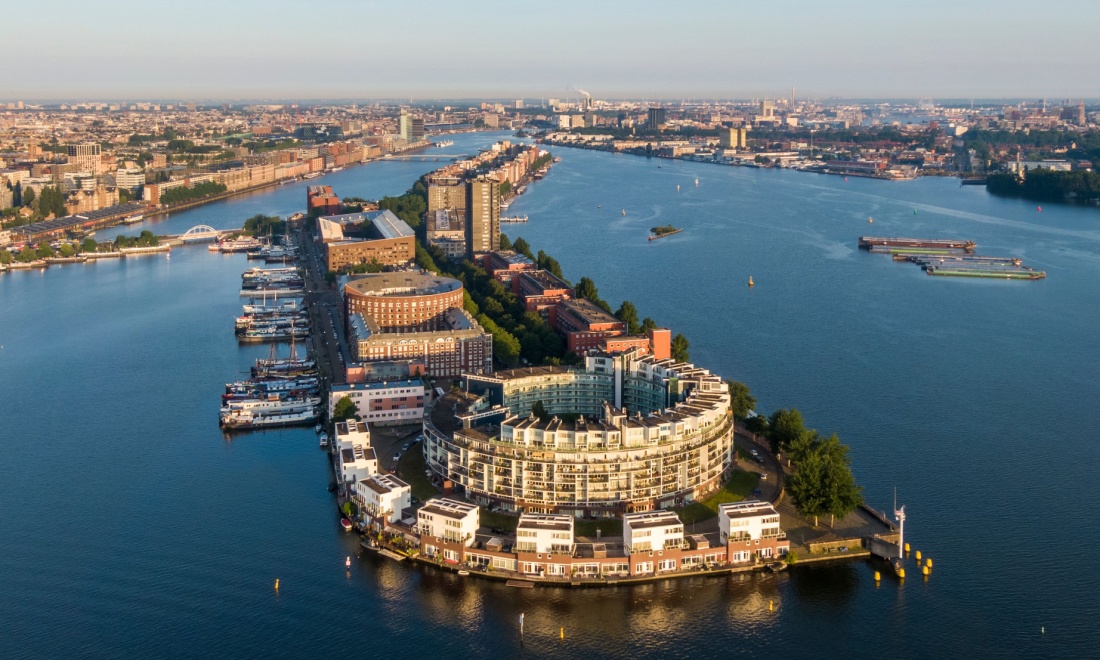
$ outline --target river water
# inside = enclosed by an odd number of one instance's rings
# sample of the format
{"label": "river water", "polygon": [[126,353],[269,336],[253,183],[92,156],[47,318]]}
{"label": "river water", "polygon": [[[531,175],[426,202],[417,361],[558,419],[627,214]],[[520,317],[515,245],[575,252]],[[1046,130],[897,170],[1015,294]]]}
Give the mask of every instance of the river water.
{"label": "river water", "polygon": [[[908,509],[907,538],[936,562],[932,579],[872,583],[872,567],[860,561],[769,576],[706,578],[602,590],[519,590],[371,558],[342,567],[356,545],[337,525],[325,459],[310,428],[223,437],[216,425],[217,393],[266,349],[236,346],[230,331],[244,258],[185,247],[164,255],[0,275],[0,412],[5,450],[0,458],[0,657],[338,657],[367,648],[398,657],[548,656],[683,657],[793,653],[815,658],[865,651],[895,657],[1081,657],[1097,652],[1098,578],[1088,554],[1100,541],[1100,528],[1091,517],[1100,500],[1091,483],[1100,464],[1094,429],[1100,426],[1100,351],[1094,329],[1100,305],[1100,217],[1094,209],[1029,205],[946,179],[888,182],[675,162],[557,148],[563,160],[509,209],[532,220],[504,230],[559,259],[568,278],[592,277],[609,303],[632,299],[642,313],[688,336],[696,363],[750,384],[764,411],[796,405],[813,428],[841,434],[870,504],[889,509],[895,488]],[[926,277],[917,267],[856,250],[856,237],[863,234],[970,238],[983,254],[1020,256],[1050,276],[1036,283]],[[197,224],[231,228],[257,212],[286,215],[304,207],[304,183],[297,183],[100,234],[183,231]],[[400,194],[435,163],[378,162],[318,178],[342,196]],[[437,154],[469,153],[500,135],[463,135]],[[650,244],[647,228],[671,222],[686,231]],[[518,637],[518,613],[526,612],[525,638]]]}

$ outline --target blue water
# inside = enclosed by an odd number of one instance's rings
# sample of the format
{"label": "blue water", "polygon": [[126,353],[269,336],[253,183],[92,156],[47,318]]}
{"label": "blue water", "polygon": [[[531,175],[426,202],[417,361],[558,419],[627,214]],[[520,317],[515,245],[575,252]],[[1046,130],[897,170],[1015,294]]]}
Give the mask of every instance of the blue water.
{"label": "blue water", "polygon": [[[750,384],[764,411],[793,404],[819,430],[841,434],[870,503],[889,508],[895,485],[908,510],[908,539],[936,561],[933,578],[874,584],[864,562],[764,576],[698,579],[612,590],[519,590],[369,558],[342,568],[355,543],[337,527],[326,462],[310,429],[272,431],[224,438],[216,426],[217,392],[266,349],[236,346],[230,331],[244,258],[185,247],[161,256],[0,275],[0,438],[0,657],[338,657],[369,647],[397,656],[653,657],[781,653],[823,658],[868,651],[894,657],[1088,657],[1100,649],[1098,582],[1088,554],[1100,539],[1090,515],[1100,502],[1091,482],[1100,463],[1091,431],[1100,423],[1100,352],[1093,328],[1100,305],[1100,211],[997,199],[948,179],[888,182],[700,165],[557,148],[563,160],[509,209],[532,220],[505,230],[558,257],[568,278],[592,277],[613,306],[627,297],[645,314],[689,337],[695,362]],[[970,237],[984,254],[1017,254],[1050,276],[1039,283],[928,278],[915,266],[855,250],[855,238],[864,234]],[[230,228],[254,213],[290,214],[304,206],[304,184],[293,184],[144,223],[158,233],[175,233],[200,223]],[[317,179],[344,196],[399,194],[436,163],[378,162]],[[459,136],[443,153],[466,153],[496,136]],[[670,222],[684,233],[649,244],[647,228]],[[527,613],[522,646],[515,621]]]}

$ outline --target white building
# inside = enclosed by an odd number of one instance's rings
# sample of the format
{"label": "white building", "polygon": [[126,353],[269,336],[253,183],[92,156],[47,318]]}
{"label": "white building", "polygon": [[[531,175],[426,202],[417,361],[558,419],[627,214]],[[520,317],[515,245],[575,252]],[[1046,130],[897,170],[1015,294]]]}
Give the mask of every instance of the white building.
{"label": "white building", "polygon": [[682,548],[685,544],[683,523],[674,512],[667,510],[648,511],[623,514],[623,537],[624,548],[628,554]]}
{"label": "white building", "polygon": [[370,445],[370,435],[367,426],[354,420],[349,420],[335,424],[335,434],[336,458],[334,464],[337,480],[347,487],[378,473],[377,460],[373,449]]}
{"label": "white building", "polygon": [[393,475],[383,474],[376,474],[361,480],[355,484],[355,497],[360,508],[369,516],[373,518],[381,518],[390,523],[400,522],[402,510],[411,507],[411,489],[409,485]]}
{"label": "white building", "polygon": [[517,525],[515,552],[562,554],[572,555],[574,547],[574,517],[565,515],[531,514],[522,514]]}
{"label": "white building", "polygon": [[120,169],[115,173],[116,187],[120,189],[124,188],[133,191],[140,191],[144,186],[146,182],[144,171],[139,169]]}
{"label": "white building", "polygon": [[[479,526],[479,509],[476,505],[445,498],[431,498],[418,512],[418,531],[423,535],[435,537],[451,543],[460,543],[468,547],[473,545],[475,535]],[[435,547],[425,545],[425,552],[430,555],[435,553],[428,549]]]}
{"label": "white building", "polygon": [[397,424],[418,423],[422,422],[427,395],[427,387],[421,379],[411,378],[368,383],[351,383],[332,386],[329,398],[329,412],[330,418],[340,398],[348,397],[356,406],[356,413],[364,422],[380,424]]}
{"label": "white building", "polygon": [[780,516],[773,506],[766,502],[751,500],[741,502],[720,504],[719,509],[719,524],[722,543],[742,545],[744,549],[731,549],[731,561],[747,561],[752,554],[759,554],[763,557],[771,557],[775,554],[786,554],[787,543],[776,543],[780,539],[786,539],[780,527]]}

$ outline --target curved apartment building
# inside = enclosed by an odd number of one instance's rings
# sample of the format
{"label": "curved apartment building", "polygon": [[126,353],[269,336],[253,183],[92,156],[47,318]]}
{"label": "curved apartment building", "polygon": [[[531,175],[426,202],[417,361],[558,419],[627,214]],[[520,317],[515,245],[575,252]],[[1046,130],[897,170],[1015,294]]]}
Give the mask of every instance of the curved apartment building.
{"label": "curved apartment building", "polygon": [[444,314],[450,308],[463,308],[463,288],[460,281],[447,277],[416,271],[398,271],[357,277],[349,281],[345,288],[348,313],[369,316],[384,331],[406,332],[446,329]]}
{"label": "curved apartment building", "polygon": [[[719,377],[689,364],[630,353],[588,356],[584,367],[540,367],[466,376],[465,391],[451,393],[436,402],[424,422],[426,465],[441,478],[449,480],[472,500],[508,511],[606,517],[685,504],[717,490],[731,461],[733,427],[728,389]],[[541,420],[531,412],[540,401],[548,416]]]}

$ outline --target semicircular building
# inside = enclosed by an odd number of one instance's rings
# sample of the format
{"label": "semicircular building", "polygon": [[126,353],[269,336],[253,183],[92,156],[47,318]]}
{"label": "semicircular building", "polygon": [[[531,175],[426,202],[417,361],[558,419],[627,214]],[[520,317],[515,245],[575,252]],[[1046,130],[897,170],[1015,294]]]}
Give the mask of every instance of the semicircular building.
{"label": "semicircular building", "polygon": [[727,387],[720,377],[693,365],[631,352],[615,355],[599,354],[586,356],[584,367],[535,367],[465,377],[464,391],[455,390],[437,401],[424,421],[426,466],[477,503],[507,511],[602,517],[683,505],[717,490],[731,462],[733,424]]}

